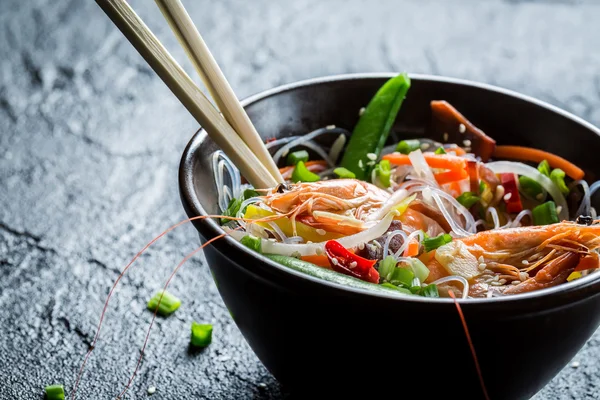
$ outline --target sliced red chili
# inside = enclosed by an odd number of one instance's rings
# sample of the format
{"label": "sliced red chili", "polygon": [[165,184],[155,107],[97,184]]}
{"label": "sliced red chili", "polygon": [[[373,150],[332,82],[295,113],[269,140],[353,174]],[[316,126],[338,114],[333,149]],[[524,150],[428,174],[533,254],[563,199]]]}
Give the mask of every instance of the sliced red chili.
{"label": "sliced red chili", "polygon": [[469,176],[470,186],[470,190],[474,195],[479,195],[479,173],[477,164],[477,161],[468,160],[467,163],[467,171]]}
{"label": "sliced red chili", "polygon": [[325,243],[325,252],[333,270],[363,280],[373,283],[379,283],[379,273],[374,267],[377,261],[378,260],[370,260],[359,256],[349,251],[338,242],[334,240],[331,240]]}
{"label": "sliced red chili", "polygon": [[523,210],[523,208],[518,190],[517,182],[514,173],[501,173],[500,176],[501,183],[504,188],[504,200],[506,204],[506,208],[507,212],[512,213],[517,213]]}

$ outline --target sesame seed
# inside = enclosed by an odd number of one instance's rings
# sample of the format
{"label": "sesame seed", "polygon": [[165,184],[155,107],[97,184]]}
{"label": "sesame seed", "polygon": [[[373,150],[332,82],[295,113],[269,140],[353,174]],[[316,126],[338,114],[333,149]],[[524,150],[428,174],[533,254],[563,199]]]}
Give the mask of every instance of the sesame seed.
{"label": "sesame seed", "polygon": [[529,276],[526,272],[522,272],[520,273],[519,274],[519,278],[521,281],[525,281],[526,280],[530,277]]}
{"label": "sesame seed", "polygon": [[576,368],[578,368],[580,366],[580,362],[576,361],[574,361],[571,365],[571,367]]}
{"label": "sesame seed", "polygon": [[491,298],[493,293],[490,291],[488,291],[486,295],[487,298]]}
{"label": "sesame seed", "polygon": [[350,269],[354,269],[357,265],[357,263],[358,262],[354,261],[350,263],[349,266]]}
{"label": "sesame seed", "polygon": [[497,281],[492,281],[490,284],[493,286],[502,286],[503,284]]}
{"label": "sesame seed", "polygon": [[529,262],[526,260],[522,260],[522,264],[525,265],[529,265]]}
{"label": "sesame seed", "polygon": [[365,111],[365,107],[361,107],[359,110],[359,116],[362,116],[363,115]]}
{"label": "sesame seed", "polygon": [[503,285],[507,283],[507,280],[505,279],[501,279],[500,278],[499,283]]}
{"label": "sesame seed", "polygon": [[509,201],[512,196],[512,193],[509,193],[505,194],[503,198],[504,198],[504,201]]}
{"label": "sesame seed", "polygon": [[317,234],[321,235],[325,235],[326,233],[327,232],[323,229],[316,229]]}
{"label": "sesame seed", "polygon": [[444,132],[443,135],[443,139],[446,143],[447,142],[449,137],[448,133]]}
{"label": "sesame seed", "polygon": [[487,266],[485,263],[481,263],[478,265],[478,269],[481,271],[485,270]]}
{"label": "sesame seed", "polygon": [[367,153],[366,155],[369,159],[374,161],[375,160],[377,159],[377,155],[374,153]]}
{"label": "sesame seed", "polygon": [[359,243],[358,246],[359,249],[362,250],[364,249],[365,245],[364,243]]}
{"label": "sesame seed", "polygon": [[562,206],[557,206],[556,209],[556,213],[559,214],[560,214],[562,210]]}
{"label": "sesame seed", "polygon": [[471,141],[467,139],[465,140],[463,140],[463,142],[464,146],[469,147],[471,146]]}
{"label": "sesame seed", "polygon": [[511,282],[513,286],[514,285],[517,285],[521,283],[519,280],[515,280]]}
{"label": "sesame seed", "polygon": [[338,265],[338,260],[336,258],[332,258],[331,260],[332,264],[337,265]]}
{"label": "sesame seed", "polygon": [[484,259],[482,255],[478,258],[479,263],[484,263],[485,260]]}
{"label": "sesame seed", "polygon": [[310,241],[307,241],[306,244],[311,244],[314,242]]}
{"label": "sesame seed", "polygon": [[422,150],[427,150],[430,146],[430,144],[428,143],[422,143],[420,147],[421,147]]}
{"label": "sesame seed", "polygon": [[154,394],[156,391],[156,387],[152,386],[147,389],[147,393],[150,395]]}
{"label": "sesame seed", "polygon": [[463,123],[459,124],[459,131],[462,135],[463,134],[466,132],[466,127]]}
{"label": "sesame seed", "polygon": [[544,198],[544,194],[542,193],[538,193],[540,194],[536,195],[536,199],[539,201],[542,201]]}
{"label": "sesame seed", "polygon": [[359,160],[358,163],[358,167],[362,169],[364,168],[364,165],[362,160]]}
{"label": "sesame seed", "polygon": [[323,249],[321,247],[317,247],[315,251],[317,255],[322,255],[323,253]]}
{"label": "sesame seed", "polygon": [[365,164],[368,166],[373,166],[375,165],[375,161],[369,161]]}
{"label": "sesame seed", "polygon": [[267,386],[265,383],[261,382],[262,383],[258,383],[258,387],[261,388],[266,388]]}
{"label": "sesame seed", "polygon": [[336,125],[327,125],[326,128],[327,130],[331,130],[336,128]]}
{"label": "sesame seed", "polygon": [[494,281],[497,282],[500,280],[499,275],[497,275],[494,277]]}

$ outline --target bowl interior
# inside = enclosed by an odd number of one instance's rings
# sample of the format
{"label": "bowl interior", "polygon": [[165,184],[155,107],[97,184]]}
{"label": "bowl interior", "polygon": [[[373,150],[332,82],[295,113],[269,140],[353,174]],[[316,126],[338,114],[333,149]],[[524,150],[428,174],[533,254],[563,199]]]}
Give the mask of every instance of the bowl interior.
{"label": "bowl interior", "polygon": [[[430,118],[430,100],[447,100],[472,122],[499,143],[536,147],[559,155],[574,162],[584,170],[588,182],[594,182],[600,173],[600,164],[595,160],[600,150],[600,139],[599,130],[590,124],[557,108],[537,100],[509,91],[487,85],[447,78],[411,74],[411,87],[393,126],[389,141],[396,142],[402,139],[426,136]],[[329,125],[335,125],[351,131],[359,117],[359,109],[365,106],[377,90],[392,74],[359,74],[314,79],[280,87],[258,94],[243,101],[250,118],[264,140],[302,134]],[[192,139],[182,158],[181,191],[189,215],[218,214],[217,194],[213,176],[211,154],[219,148],[202,131]],[[215,221],[205,220],[197,224],[206,229],[202,234],[208,238],[222,232]],[[594,275],[540,292],[563,290],[590,282]],[[536,296],[536,292],[527,295]]]}

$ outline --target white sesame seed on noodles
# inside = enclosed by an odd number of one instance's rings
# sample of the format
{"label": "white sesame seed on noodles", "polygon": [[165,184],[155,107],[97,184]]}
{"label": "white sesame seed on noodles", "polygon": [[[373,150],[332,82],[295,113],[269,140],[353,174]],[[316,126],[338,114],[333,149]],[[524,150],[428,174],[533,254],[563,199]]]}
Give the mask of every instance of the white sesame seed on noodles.
{"label": "white sesame seed on noodles", "polygon": [[362,116],[363,115],[365,111],[365,107],[361,107],[359,110],[359,116]]}
{"label": "white sesame seed on noodles", "polygon": [[471,141],[467,139],[462,141],[464,142],[463,143],[465,147],[470,147],[471,145]]}
{"label": "white sesame seed on noodles", "polygon": [[462,134],[466,132],[466,126],[464,124],[460,123],[459,126],[459,132]]}
{"label": "white sesame seed on noodles", "polygon": [[503,198],[505,202],[506,201],[509,201],[512,196],[512,193],[509,193],[505,194]]}
{"label": "white sesame seed on noodles", "polygon": [[335,129],[336,127],[336,125],[328,125],[327,124],[326,129],[331,130]]}
{"label": "white sesame seed on noodles", "polygon": [[374,153],[367,153],[366,157],[373,161],[375,161],[377,159],[377,155]]}

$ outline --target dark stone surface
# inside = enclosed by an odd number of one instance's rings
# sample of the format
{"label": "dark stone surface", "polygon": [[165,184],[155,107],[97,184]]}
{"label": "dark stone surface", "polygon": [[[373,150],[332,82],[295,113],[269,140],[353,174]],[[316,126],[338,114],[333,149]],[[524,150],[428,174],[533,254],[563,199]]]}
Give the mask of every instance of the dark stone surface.
{"label": "dark stone surface", "polygon": [[[178,197],[177,170],[180,154],[197,125],[93,1],[3,0],[0,8],[0,399],[40,399],[44,385],[59,382],[70,388],[95,330],[108,288],[129,259],[158,232],[185,217]],[[574,113],[595,124],[600,124],[600,57],[598,51],[600,5],[591,1],[380,1],[368,3],[357,1],[189,1],[185,3],[239,97],[295,80],[336,73],[404,70],[461,77],[495,84],[536,96]],[[274,399],[283,397],[281,389],[256,358],[232,322],[200,256],[186,264],[170,288],[184,303],[172,318],[158,320],[129,398],[146,398],[149,385],[158,387],[154,399],[239,398]],[[107,399],[115,397],[132,373],[151,315],[145,308],[145,300],[162,285],[176,263],[199,243],[191,226],[178,229],[158,243],[123,280],[109,308],[101,339],[89,362],[80,387],[79,398]],[[580,368],[566,367],[535,399],[597,399],[600,380],[600,337],[597,333],[576,357]],[[132,5],[191,74],[191,68],[153,1],[135,0]],[[188,353],[189,327],[192,320],[215,323],[214,343],[201,354]],[[505,357],[524,348],[508,339],[498,347]]]}

